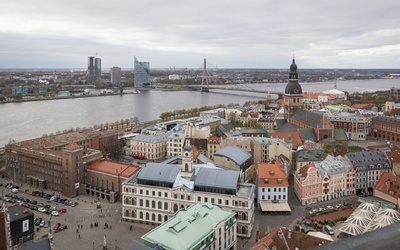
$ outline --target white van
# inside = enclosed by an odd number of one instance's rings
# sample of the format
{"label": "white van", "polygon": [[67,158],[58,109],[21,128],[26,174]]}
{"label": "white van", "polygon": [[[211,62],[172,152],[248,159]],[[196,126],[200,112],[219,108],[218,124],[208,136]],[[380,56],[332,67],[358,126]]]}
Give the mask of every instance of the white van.
{"label": "white van", "polygon": [[18,193],[19,191],[20,190],[16,188],[12,188],[11,191],[13,193]]}
{"label": "white van", "polygon": [[334,235],[335,234],[333,228],[329,227],[331,226],[326,225],[325,224],[324,229],[329,235]]}

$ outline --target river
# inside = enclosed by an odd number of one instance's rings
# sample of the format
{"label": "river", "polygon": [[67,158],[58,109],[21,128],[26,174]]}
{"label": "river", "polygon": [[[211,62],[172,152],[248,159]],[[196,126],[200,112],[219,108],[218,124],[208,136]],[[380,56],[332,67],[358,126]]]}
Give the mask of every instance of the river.
{"label": "river", "polygon": [[[168,92],[157,90],[147,90],[137,94],[117,95],[55,100],[0,104],[0,148],[11,140],[20,141],[40,137],[44,134],[54,133],[67,129],[88,127],[98,124],[119,121],[123,119],[137,117],[140,122],[158,119],[161,113],[181,109],[187,109],[204,106],[211,106],[219,104],[242,104],[247,101],[265,99],[267,94],[220,90],[213,90],[207,93],[192,91],[184,91]],[[400,79],[353,81],[337,81],[337,89],[351,93],[368,91],[387,90],[394,86],[400,88]],[[267,91],[268,87],[273,91],[284,91],[286,83],[269,84],[252,84],[240,85],[241,87]],[[321,91],[333,89],[333,82],[328,83],[301,83],[304,91]]]}

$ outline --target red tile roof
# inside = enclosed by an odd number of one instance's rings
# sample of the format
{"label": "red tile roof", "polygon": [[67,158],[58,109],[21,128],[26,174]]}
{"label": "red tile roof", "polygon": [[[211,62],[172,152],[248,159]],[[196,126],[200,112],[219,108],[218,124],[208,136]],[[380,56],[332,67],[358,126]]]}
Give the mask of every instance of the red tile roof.
{"label": "red tile roof", "polygon": [[289,186],[287,176],[284,171],[284,167],[282,163],[281,163],[277,161],[274,163],[259,163],[258,166],[258,174],[259,178],[258,181],[258,185],[264,187],[273,187],[280,186],[285,187]]}
{"label": "red tile roof", "polygon": [[89,166],[89,169],[92,170],[102,172],[104,173],[117,175],[120,174],[120,176],[125,177],[127,178],[131,176],[140,169],[140,166],[136,165],[127,164],[116,162],[106,159],[102,159],[95,162]]}
{"label": "red tile roof", "polygon": [[384,172],[380,177],[378,181],[375,186],[375,189],[392,197],[397,198],[395,199],[400,198],[400,177],[393,174],[388,173]]}
{"label": "red tile roof", "polygon": [[[289,236],[289,230],[284,227],[277,227],[272,229],[269,233],[265,234],[266,233],[259,233],[258,236],[259,240],[253,246],[250,250],[263,250],[267,249],[266,246],[270,249],[273,249],[274,245],[278,249],[313,249],[322,244],[329,243],[329,241],[309,235],[295,231],[291,231]],[[278,235],[281,234],[281,236]]]}
{"label": "red tile roof", "polygon": [[302,145],[303,145],[303,143],[300,136],[300,132],[298,131],[294,131],[292,132],[276,132],[270,133],[270,137],[273,138],[278,138],[282,139],[286,142],[288,141],[289,135],[290,135],[292,143],[292,146],[297,148],[298,147]]}

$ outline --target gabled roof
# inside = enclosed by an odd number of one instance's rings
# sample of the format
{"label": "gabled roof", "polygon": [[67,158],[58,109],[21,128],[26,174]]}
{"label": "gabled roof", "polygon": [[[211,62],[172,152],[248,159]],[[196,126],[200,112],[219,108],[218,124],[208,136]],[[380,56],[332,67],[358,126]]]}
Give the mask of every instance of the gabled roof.
{"label": "gabled roof", "polygon": [[299,128],[300,136],[303,142],[304,141],[309,140],[315,142],[317,141],[317,138],[315,132],[313,128]]}
{"label": "gabled roof", "polygon": [[334,129],[334,139],[338,141],[347,141],[348,139],[346,133],[344,129]]}
{"label": "gabled roof", "polygon": [[288,180],[286,175],[283,169],[283,165],[279,162],[277,161],[274,163],[259,163],[258,166],[258,185],[262,187],[273,187],[280,186],[285,187],[289,186]]}
{"label": "gabled roof", "polygon": [[377,190],[387,195],[397,199],[400,198],[400,177],[396,175],[384,172],[385,173],[382,173],[378,181],[375,186],[375,190]]}
{"label": "gabled roof", "polygon": [[291,119],[295,120],[299,122],[307,125],[310,127],[316,128],[319,123],[320,123],[323,117],[323,114],[306,110],[301,109],[297,109],[292,116]]}
{"label": "gabled roof", "polygon": [[369,150],[371,151],[367,151],[348,153],[347,156],[348,158],[351,162],[356,170],[356,171],[360,171],[362,167],[371,167],[376,168],[379,164],[383,168],[389,168],[389,163],[387,159],[383,153],[379,150]]}
{"label": "gabled roof", "polygon": [[292,146],[297,148],[297,147],[302,145],[303,144],[301,139],[300,136],[300,132],[298,131],[294,131],[290,132],[271,132],[270,135],[271,138],[279,138],[287,142],[288,142],[290,138],[292,145]]}

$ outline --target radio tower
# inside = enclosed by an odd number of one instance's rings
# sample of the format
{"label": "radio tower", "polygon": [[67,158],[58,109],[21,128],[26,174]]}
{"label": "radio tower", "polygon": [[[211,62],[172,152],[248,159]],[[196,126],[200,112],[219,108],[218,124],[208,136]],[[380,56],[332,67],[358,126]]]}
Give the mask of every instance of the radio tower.
{"label": "radio tower", "polygon": [[[204,59],[203,72],[201,86],[201,91],[204,92],[209,92],[209,82],[207,77],[206,64],[206,59]],[[205,88],[204,84],[208,85]]]}

